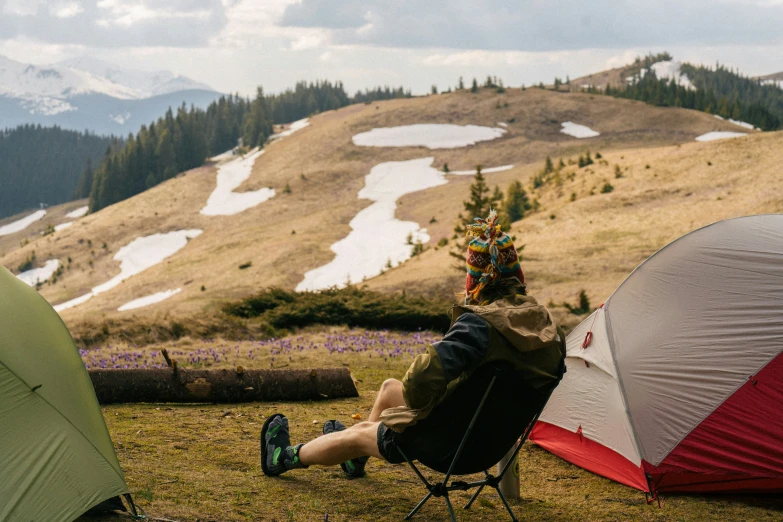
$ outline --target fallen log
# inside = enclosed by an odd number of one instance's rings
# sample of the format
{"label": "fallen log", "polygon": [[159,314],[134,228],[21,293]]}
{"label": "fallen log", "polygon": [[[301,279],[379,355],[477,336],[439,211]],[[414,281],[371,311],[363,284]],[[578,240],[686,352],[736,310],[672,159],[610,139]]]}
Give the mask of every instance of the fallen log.
{"label": "fallen log", "polygon": [[240,368],[229,370],[181,369],[175,365],[171,368],[161,369],[94,369],[88,371],[100,404],[147,402],[186,402],[231,403],[261,401],[296,401],[354,397],[359,396],[356,384],[347,368],[310,369],[248,370]]}

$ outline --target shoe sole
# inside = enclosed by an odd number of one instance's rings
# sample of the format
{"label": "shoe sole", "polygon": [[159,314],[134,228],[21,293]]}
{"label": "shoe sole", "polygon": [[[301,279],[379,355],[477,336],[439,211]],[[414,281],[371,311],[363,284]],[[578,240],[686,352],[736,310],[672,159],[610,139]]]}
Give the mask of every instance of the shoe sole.
{"label": "shoe sole", "polygon": [[264,423],[261,432],[260,438],[261,456],[261,460],[262,470],[265,475],[270,476],[277,476],[270,472],[267,466],[266,435],[270,424],[274,419],[280,417],[284,416],[281,414],[274,414],[267,419]]}
{"label": "shoe sole", "polygon": [[[344,473],[351,479],[364,477],[366,473],[362,470],[357,474],[350,471],[346,463],[341,463],[340,466]],[[327,423],[331,422],[335,429],[330,433],[334,433],[348,429],[343,425],[343,429],[336,429],[337,427],[335,424],[336,420],[329,420],[325,424],[322,430],[322,434],[327,434],[325,430]]]}

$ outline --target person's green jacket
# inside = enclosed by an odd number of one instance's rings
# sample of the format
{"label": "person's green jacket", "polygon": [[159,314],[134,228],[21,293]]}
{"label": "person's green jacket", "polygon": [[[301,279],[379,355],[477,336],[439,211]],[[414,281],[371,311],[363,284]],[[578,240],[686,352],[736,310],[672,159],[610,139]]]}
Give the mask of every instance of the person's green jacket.
{"label": "person's green jacket", "polygon": [[387,409],[381,414],[381,421],[396,431],[403,431],[406,427],[427,416],[432,409],[484,363],[498,360],[507,361],[524,376],[526,382],[534,388],[542,388],[558,380],[561,360],[566,354],[565,335],[555,322],[547,309],[530,296],[516,295],[481,306],[455,306],[452,310],[452,325],[442,341],[429,345],[425,353],[417,356],[403,379],[403,396],[407,406]]}

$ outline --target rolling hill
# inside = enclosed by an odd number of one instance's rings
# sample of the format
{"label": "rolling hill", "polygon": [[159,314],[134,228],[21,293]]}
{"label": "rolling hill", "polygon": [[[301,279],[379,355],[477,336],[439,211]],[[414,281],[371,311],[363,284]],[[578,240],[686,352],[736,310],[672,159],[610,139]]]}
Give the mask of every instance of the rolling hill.
{"label": "rolling hill", "polygon": [[[523,267],[529,279],[531,293],[544,303],[574,302],[579,291],[585,289],[594,305],[598,305],[637,264],[672,239],[716,220],[748,214],[783,211],[783,197],[776,189],[778,166],[783,160],[783,133],[752,133],[744,138],[698,143],[694,138],[709,132],[736,132],[744,129],[704,113],[676,108],[655,107],[636,101],[579,93],[510,89],[503,93],[483,88],[479,94],[463,92],[353,105],[317,115],[295,133],[269,143],[253,164],[251,176],[234,190],[241,192],[275,189],[272,198],[233,215],[208,216],[200,213],[214,189],[217,170],[235,159],[228,157],[182,174],[140,194],[75,221],[74,225],[44,237],[34,235],[47,223],[43,220],[19,232],[0,237],[0,263],[15,271],[35,252],[38,263],[58,258],[64,267],[55,284],[42,284],[39,292],[54,305],[82,296],[118,275],[120,263],[112,258],[139,236],[201,230],[163,261],[60,313],[71,327],[115,317],[141,321],[157,317],[195,319],[211,315],[225,300],[243,297],[273,285],[293,290],[306,273],[334,259],[330,246],[350,234],[353,218],[372,203],[357,196],[372,169],[380,163],[429,159],[438,170],[447,162],[450,171],[512,165],[510,169],[486,174],[489,185],[505,189],[512,180],[521,180],[527,191],[540,202],[540,209],[512,226],[518,247],[524,245]],[[449,239],[472,176],[445,175],[443,184],[403,196],[397,202],[396,217],[424,226],[430,239],[424,253],[365,282],[369,289],[450,296],[462,286],[465,273],[452,269],[447,247],[435,248],[439,239]],[[352,137],[375,128],[427,123],[478,125],[500,129],[498,121],[507,125],[501,137],[461,148],[369,147],[354,145]],[[540,171],[546,156],[573,160],[586,150],[602,153],[603,160],[584,168],[568,164],[560,179],[531,192],[530,179]],[[126,312],[117,311],[122,305],[153,293],[180,289],[164,302]],[[560,132],[562,123],[571,121],[601,132],[597,137],[581,140]],[[76,204],[48,210],[52,222]],[[557,306],[558,314],[572,323],[578,320]],[[610,193],[600,193],[605,182],[614,186]],[[622,177],[615,178],[615,164],[620,166]]]}

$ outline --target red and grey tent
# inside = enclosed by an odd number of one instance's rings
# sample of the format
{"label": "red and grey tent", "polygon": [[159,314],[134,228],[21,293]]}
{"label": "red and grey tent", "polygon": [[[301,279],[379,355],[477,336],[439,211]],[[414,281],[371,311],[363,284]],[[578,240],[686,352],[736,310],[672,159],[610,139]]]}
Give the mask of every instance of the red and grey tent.
{"label": "red and grey tent", "polygon": [[587,470],[650,493],[673,491],[722,491],[783,492],[783,215],[760,215],[722,221],[687,234],[657,252],[638,267],[599,308],[567,337],[567,375],[554,393],[530,437],[536,444]]}

